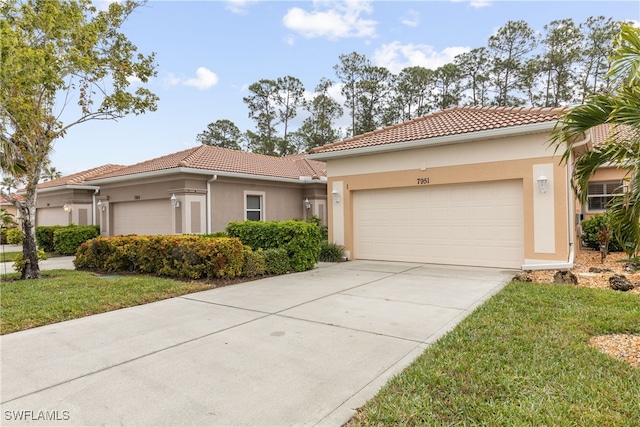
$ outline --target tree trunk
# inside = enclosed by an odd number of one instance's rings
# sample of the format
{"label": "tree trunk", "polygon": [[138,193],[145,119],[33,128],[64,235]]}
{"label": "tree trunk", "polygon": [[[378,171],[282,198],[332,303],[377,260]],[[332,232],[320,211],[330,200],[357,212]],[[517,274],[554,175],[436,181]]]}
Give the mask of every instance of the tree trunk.
{"label": "tree trunk", "polygon": [[22,271],[21,278],[24,279],[37,279],[41,277],[41,273],[39,267],[37,253],[37,247],[35,235],[35,227],[33,222],[29,220],[25,220],[23,223],[23,231],[24,235],[23,240],[23,259],[27,261]]}
{"label": "tree trunk", "polygon": [[30,171],[29,178],[26,184],[25,189],[24,199],[17,203],[17,207],[20,212],[22,224],[23,238],[23,258],[25,265],[21,273],[21,279],[39,279],[41,275],[38,263],[36,238],[35,233],[36,209],[36,204],[37,184],[41,173],[41,169],[36,163],[30,166],[34,169]]}

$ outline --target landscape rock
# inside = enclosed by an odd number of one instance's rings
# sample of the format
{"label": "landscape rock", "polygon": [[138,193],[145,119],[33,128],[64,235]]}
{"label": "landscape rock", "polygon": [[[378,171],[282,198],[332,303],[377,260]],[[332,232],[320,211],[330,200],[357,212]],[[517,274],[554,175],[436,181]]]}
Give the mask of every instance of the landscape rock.
{"label": "landscape rock", "polygon": [[533,280],[531,276],[528,272],[520,272],[516,274],[513,279],[514,281],[529,282],[533,282]]}
{"label": "landscape rock", "polygon": [[610,288],[621,291],[625,292],[633,289],[634,285],[623,275],[614,275],[609,278]]}
{"label": "landscape rock", "polygon": [[578,285],[578,279],[576,275],[570,271],[566,270],[568,271],[557,271],[554,275],[554,283],[563,284],[571,284]]}
{"label": "landscape rock", "polygon": [[589,267],[589,272],[594,273],[613,273],[613,270],[612,270],[608,268],[603,268],[591,267],[590,269]]}

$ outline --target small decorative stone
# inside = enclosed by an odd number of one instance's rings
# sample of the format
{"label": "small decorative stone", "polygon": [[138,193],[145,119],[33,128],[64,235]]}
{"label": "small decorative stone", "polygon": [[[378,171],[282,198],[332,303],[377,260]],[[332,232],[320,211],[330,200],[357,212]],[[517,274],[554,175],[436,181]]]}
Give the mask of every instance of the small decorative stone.
{"label": "small decorative stone", "polygon": [[614,275],[609,278],[610,288],[621,291],[625,292],[633,289],[634,285],[623,275]]}
{"label": "small decorative stone", "polygon": [[625,272],[633,274],[634,272],[638,270],[638,265],[630,262],[623,264],[623,269]]}
{"label": "small decorative stone", "polygon": [[591,267],[590,269],[589,267],[589,272],[594,273],[613,273],[613,270],[607,268],[603,268]]}
{"label": "small decorative stone", "polygon": [[578,285],[578,279],[576,275],[570,271],[566,270],[567,271],[557,271],[554,275],[554,283],[563,284],[569,284]]}
{"label": "small decorative stone", "polygon": [[515,281],[528,282],[532,282],[533,280],[531,276],[526,272],[520,272],[516,274],[513,279]]}

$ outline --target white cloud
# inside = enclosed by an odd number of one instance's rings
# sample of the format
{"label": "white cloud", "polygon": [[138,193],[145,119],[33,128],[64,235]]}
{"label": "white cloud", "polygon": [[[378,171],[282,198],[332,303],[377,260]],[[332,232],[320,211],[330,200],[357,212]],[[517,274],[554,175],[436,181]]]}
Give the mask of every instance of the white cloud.
{"label": "white cloud", "polygon": [[420,66],[431,69],[435,69],[447,63],[453,62],[454,57],[460,54],[472,50],[468,47],[448,47],[440,51],[436,51],[432,46],[419,44],[401,44],[398,40],[388,44],[384,44],[374,52],[373,61],[376,65],[385,67],[395,74],[399,73],[402,69],[412,66]]}
{"label": "white cloud", "polygon": [[403,17],[400,21],[405,25],[412,27],[417,27],[420,23],[420,16],[419,12],[412,10],[407,13],[407,16]]}
{"label": "white cloud", "polygon": [[233,13],[239,14],[243,14],[247,13],[247,9],[251,4],[256,2],[258,0],[226,0],[227,6],[226,4],[226,9],[230,10]]}
{"label": "white cloud", "polygon": [[195,77],[191,78],[185,78],[179,77],[172,73],[167,73],[161,80],[162,84],[167,87],[182,85],[187,86],[194,87],[200,90],[205,90],[214,86],[218,83],[219,79],[216,74],[205,67],[199,67],[196,71]]}
{"label": "white cloud", "polygon": [[372,13],[371,2],[356,0],[334,1],[315,1],[314,3],[314,10],[309,12],[298,7],[290,8],[283,18],[284,26],[306,38],[326,37],[331,40],[336,40],[342,38],[354,38],[375,37],[377,21],[365,19],[360,15]]}
{"label": "white cloud", "polygon": [[210,88],[218,83],[218,76],[213,72],[204,67],[199,67],[196,71],[196,77],[194,78],[187,79],[182,83],[185,85],[194,87],[200,90],[205,90]]}
{"label": "white cloud", "polygon": [[132,85],[137,85],[141,83],[141,79],[134,75],[130,75],[132,76],[129,76],[125,79]]}
{"label": "white cloud", "polygon": [[472,1],[470,2],[470,6],[476,8],[480,8],[487,7],[491,5],[491,2],[487,1],[483,1],[481,0],[479,1]]}

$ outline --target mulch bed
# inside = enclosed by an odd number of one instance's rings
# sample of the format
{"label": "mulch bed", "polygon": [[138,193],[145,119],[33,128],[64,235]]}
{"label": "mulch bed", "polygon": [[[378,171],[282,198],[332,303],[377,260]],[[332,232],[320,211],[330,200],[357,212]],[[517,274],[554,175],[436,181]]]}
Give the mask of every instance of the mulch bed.
{"label": "mulch bed", "polygon": [[[636,287],[626,292],[640,294],[640,271],[630,272],[624,269],[626,254],[622,253],[609,253],[602,262],[600,252],[592,250],[583,250],[575,257],[574,268],[570,271],[575,274],[578,280],[578,286],[610,290],[612,292],[621,292],[612,289],[609,283],[609,278],[616,274],[625,276]],[[635,367],[640,369],[640,335],[634,334],[609,335],[595,336],[590,339],[589,344],[612,357],[625,361]],[[536,271],[526,272],[533,282],[554,283],[554,275],[557,271]],[[594,268],[602,271],[594,272]]]}

